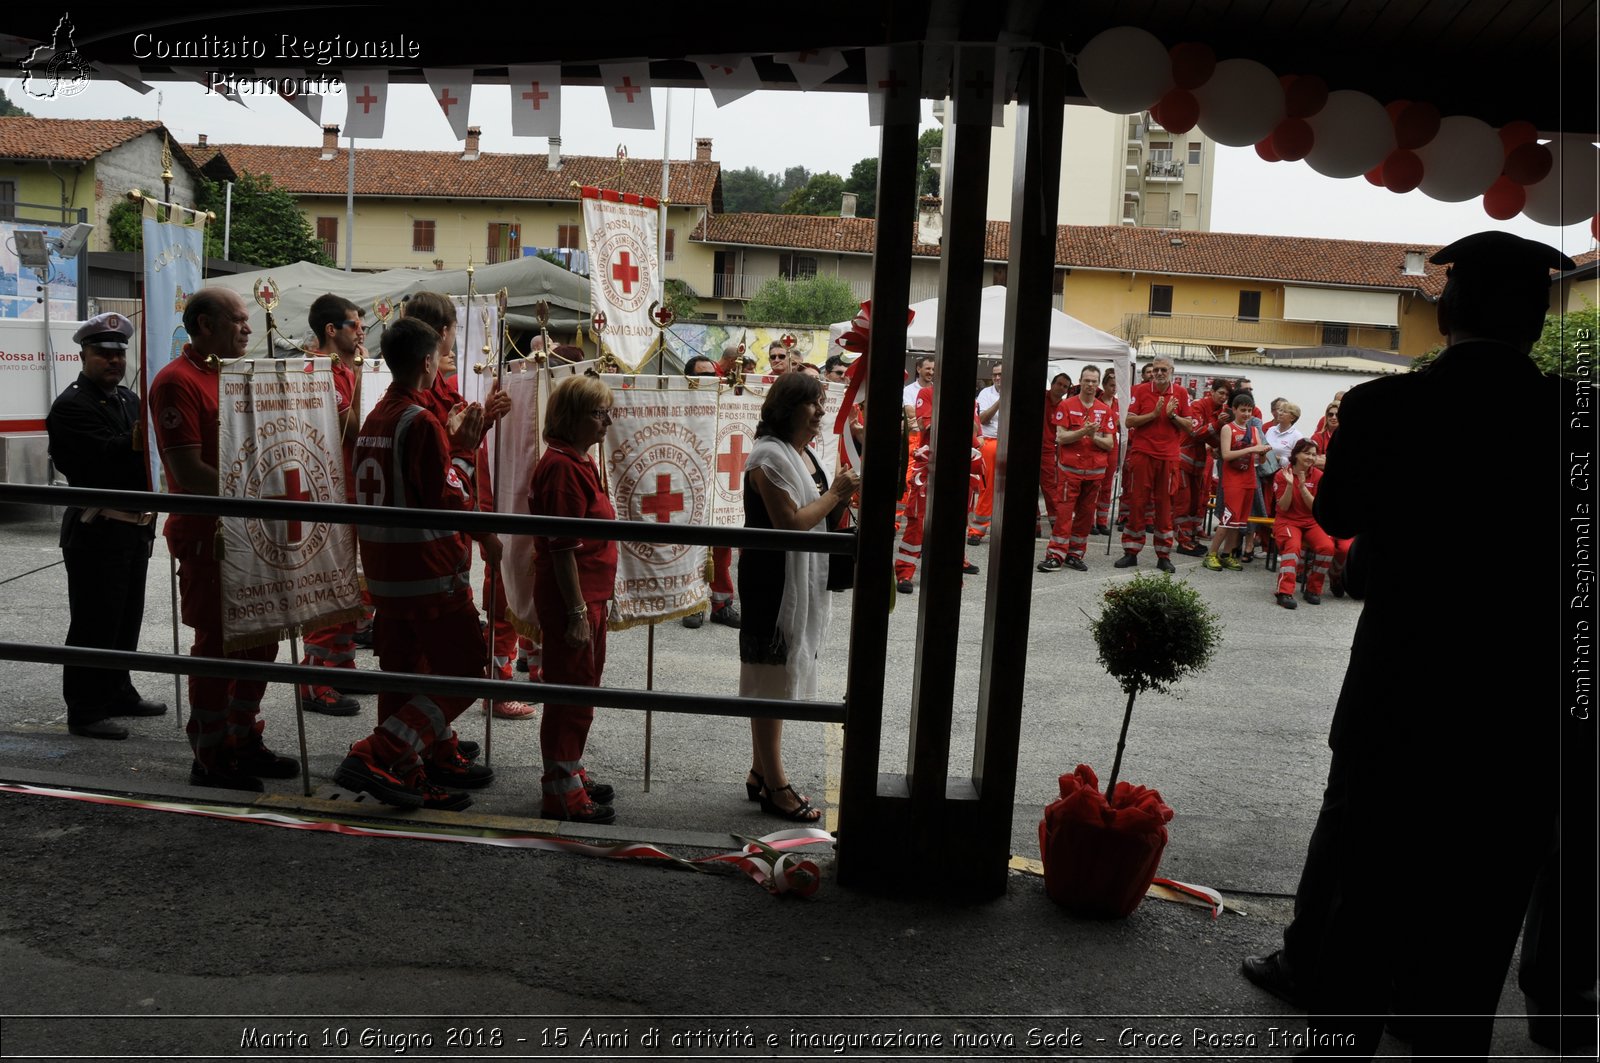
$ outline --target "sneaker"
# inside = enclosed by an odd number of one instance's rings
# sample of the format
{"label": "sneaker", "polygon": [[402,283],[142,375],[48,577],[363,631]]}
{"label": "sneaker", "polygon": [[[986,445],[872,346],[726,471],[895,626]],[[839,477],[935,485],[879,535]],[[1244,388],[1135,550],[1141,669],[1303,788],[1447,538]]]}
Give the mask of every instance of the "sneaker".
{"label": "sneaker", "polygon": [[547,819],[592,824],[608,824],[614,822],[616,817],[612,806],[596,803],[588,798],[586,790],[571,791],[576,796],[566,801],[551,795],[544,796],[540,815]]}
{"label": "sneaker", "polygon": [[1056,572],[1062,568],[1064,564],[1063,560],[1054,556],[1046,556],[1036,567],[1037,571],[1044,573]]}
{"label": "sneaker", "polygon": [[1243,565],[1239,559],[1231,555],[1220,558],[1221,567],[1231,571],[1243,571]]}
{"label": "sneaker", "polygon": [[705,622],[705,612],[702,610],[683,617],[681,622],[683,627],[690,629],[698,629],[702,627]]}
{"label": "sneaker", "polygon": [[334,774],[334,781],[341,787],[355,793],[368,793],[384,804],[405,808],[418,808],[424,805],[424,793],[387,770],[382,769],[354,753],[346,757]]}
{"label": "sneaker", "polygon": [[967,541],[968,545],[981,545],[983,542],[983,536],[974,534],[969,534]]}
{"label": "sneaker", "polygon": [[580,769],[579,774],[583,781],[584,789],[591,801],[600,805],[608,804],[615,798],[615,790],[612,785],[594,781],[589,775],[585,769]]}
{"label": "sneaker", "polygon": [[472,806],[472,798],[467,794],[444,789],[423,779],[416,788],[421,797],[421,808],[430,810],[451,811],[460,811]]}
{"label": "sneaker", "polygon": [[1318,605],[1322,603],[1321,595],[1314,592],[1304,591],[1302,596],[1307,604]]}
{"label": "sneaker", "polygon": [[971,562],[964,559],[961,571],[965,574],[976,574],[980,571],[978,566]]}
{"label": "sneaker", "polygon": [[198,761],[193,761],[189,779],[190,785],[204,787],[260,793],[264,791],[264,787],[259,779],[238,769],[237,765],[231,763],[225,766],[209,769],[203,767]]}
{"label": "sneaker", "polygon": [[737,629],[741,627],[742,619],[736,602],[730,601],[718,608],[714,608],[711,613],[710,619],[712,623],[731,627]]}
{"label": "sneaker", "polygon": [[1221,571],[1223,568],[1220,558],[1215,553],[1208,553],[1202,563],[1202,567],[1211,571]]}
{"label": "sneaker", "polygon": [[516,700],[507,700],[493,702],[493,713],[496,718],[510,720],[531,720],[537,714],[538,710],[536,705]]}
{"label": "sneaker", "polygon": [[911,594],[913,591],[913,584],[911,580],[907,579],[897,580],[896,588],[898,593],[905,594]]}
{"label": "sneaker", "polygon": [[440,747],[435,753],[434,759],[425,765],[426,780],[436,786],[449,789],[476,789],[485,787],[494,781],[495,774],[492,768],[476,763],[457,750],[450,750],[446,747]]}
{"label": "sneaker", "polygon": [[1088,567],[1082,557],[1072,555],[1068,555],[1063,562],[1065,567],[1078,571],[1084,572],[1088,571]]}
{"label": "sneaker", "polygon": [[476,760],[481,751],[481,747],[479,743],[475,741],[460,739],[458,738],[456,745],[459,752],[466,760],[471,761]]}
{"label": "sneaker", "polygon": [[357,715],[362,708],[355,699],[341,695],[330,686],[323,686],[312,690],[305,687],[301,688],[302,705],[306,711],[332,716],[345,717]]}
{"label": "sneaker", "polygon": [[528,661],[525,657],[519,656],[515,662],[514,667],[515,671],[521,673],[527,674],[529,670]]}
{"label": "sneaker", "polygon": [[1168,573],[1175,573],[1176,569],[1174,563],[1167,557],[1158,557],[1156,564],[1157,570]]}
{"label": "sneaker", "polygon": [[258,744],[238,754],[235,762],[238,769],[242,774],[262,778],[289,779],[301,775],[301,765],[299,760],[274,753],[263,745]]}
{"label": "sneaker", "polygon": [[1284,593],[1277,593],[1276,598],[1277,604],[1286,609],[1293,610],[1297,608],[1297,603],[1292,594]]}
{"label": "sneaker", "polygon": [[1113,567],[1121,569],[1135,567],[1138,562],[1138,554],[1134,552],[1126,552],[1113,563]]}

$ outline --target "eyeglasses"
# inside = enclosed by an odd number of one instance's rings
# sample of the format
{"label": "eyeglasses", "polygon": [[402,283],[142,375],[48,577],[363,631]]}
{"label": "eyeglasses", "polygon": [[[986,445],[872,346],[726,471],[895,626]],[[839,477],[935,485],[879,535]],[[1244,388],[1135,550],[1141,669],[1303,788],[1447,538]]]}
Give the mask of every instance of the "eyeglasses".
{"label": "eyeglasses", "polygon": [[358,330],[364,330],[364,323],[358,319],[347,319],[340,322],[335,328],[342,330],[346,328],[350,328]]}
{"label": "eyeglasses", "polygon": [[598,408],[590,412],[591,417],[610,423],[613,420],[611,408]]}

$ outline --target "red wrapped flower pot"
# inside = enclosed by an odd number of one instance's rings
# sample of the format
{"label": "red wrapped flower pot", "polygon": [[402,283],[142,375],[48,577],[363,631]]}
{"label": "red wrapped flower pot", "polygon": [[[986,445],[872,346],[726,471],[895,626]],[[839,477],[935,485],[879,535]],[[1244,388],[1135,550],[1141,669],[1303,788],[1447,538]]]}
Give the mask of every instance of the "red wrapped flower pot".
{"label": "red wrapped flower pot", "polygon": [[1040,826],[1041,857],[1044,867],[1047,896],[1074,914],[1098,918],[1124,918],[1137,908],[1156,875],[1168,835],[1165,825],[1174,815],[1156,790],[1123,782],[1115,784],[1110,803],[1100,791],[1097,776],[1087,765],[1079,765],[1073,774],[1059,776],[1061,796],[1046,808]]}

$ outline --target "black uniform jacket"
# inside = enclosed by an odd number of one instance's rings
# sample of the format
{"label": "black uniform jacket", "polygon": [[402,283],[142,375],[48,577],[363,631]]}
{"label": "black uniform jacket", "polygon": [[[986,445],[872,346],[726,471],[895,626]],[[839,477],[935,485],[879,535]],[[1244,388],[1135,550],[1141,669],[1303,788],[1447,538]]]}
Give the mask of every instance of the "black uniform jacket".
{"label": "black uniform jacket", "polygon": [[[66,388],[53,404],[47,419],[51,458],[73,487],[147,491],[149,487],[144,451],[134,449],[134,430],[139,421],[140,400],[129,388],[119,385],[110,396],[80,374],[78,380]],[[154,523],[141,526],[103,519],[86,524],[81,521],[82,507],[67,508],[61,533],[61,547],[90,546],[104,541],[106,536],[136,536],[147,541],[154,538]]]}

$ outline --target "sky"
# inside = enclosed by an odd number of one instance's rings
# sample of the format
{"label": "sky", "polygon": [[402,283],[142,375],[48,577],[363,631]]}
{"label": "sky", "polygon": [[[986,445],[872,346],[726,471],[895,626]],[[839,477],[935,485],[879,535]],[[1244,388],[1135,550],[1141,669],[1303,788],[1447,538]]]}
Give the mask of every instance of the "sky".
{"label": "sky", "polygon": [[[878,130],[868,124],[866,97],[854,92],[759,91],[719,109],[704,89],[654,88],[655,131],[614,129],[599,87],[566,86],[562,90],[562,149],[566,154],[611,155],[623,144],[632,157],[659,157],[670,120],[670,157],[692,159],[695,137],[713,138],[713,157],[728,171],[751,166],[778,173],[793,165],[847,176],[857,160],[878,154]],[[1502,223],[1488,217],[1477,200],[1454,204],[1437,202],[1416,191],[1399,196],[1360,179],[1336,180],[1320,176],[1303,163],[1265,163],[1249,148],[1218,148],[1211,228],[1221,231],[1443,245],[1474,231],[1501,229],[1543,241],[1575,256],[1595,247],[1586,223],[1556,229],[1519,217]],[[321,144],[320,129],[281,98],[251,95],[244,106],[207,92],[196,82],[162,82],[144,96],[100,75],[76,96],[44,101],[25,94],[17,80],[0,83],[9,97],[38,117],[160,119],[185,144],[205,133],[211,142]],[[461,146],[424,85],[394,85],[384,139],[357,143],[363,145],[408,149],[450,150]],[[476,87],[470,101],[470,121],[483,129],[481,150],[544,155],[545,139],[511,137],[509,91],[503,84]],[[342,123],[346,99],[341,92],[324,100],[323,121]],[[936,127],[931,103],[923,101],[924,128]]]}

